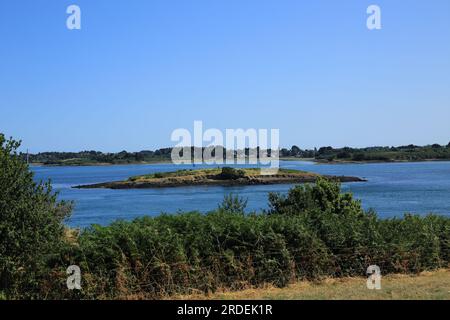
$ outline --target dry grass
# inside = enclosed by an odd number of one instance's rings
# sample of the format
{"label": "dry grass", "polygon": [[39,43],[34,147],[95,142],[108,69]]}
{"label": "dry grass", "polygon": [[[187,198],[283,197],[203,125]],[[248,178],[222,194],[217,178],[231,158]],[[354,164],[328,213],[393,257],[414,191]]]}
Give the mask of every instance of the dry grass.
{"label": "dry grass", "polygon": [[[178,180],[189,180],[205,178],[216,175],[220,174],[223,170],[220,168],[213,168],[211,169],[180,170],[172,172],[163,172],[131,177],[127,180],[135,182],[143,182],[155,180],[160,179],[171,179],[175,178]],[[298,170],[288,169],[279,169],[276,177],[313,177],[318,176],[317,174]],[[246,177],[254,178],[261,177],[261,168],[239,168],[236,170],[242,171]]]}
{"label": "dry grass", "polygon": [[291,285],[285,288],[277,288],[270,286],[260,289],[252,289],[236,292],[225,292],[212,294],[207,296],[199,294],[195,295],[174,297],[174,299],[191,299],[195,300],[210,299],[226,300],[230,299],[245,300],[247,299],[278,300],[388,300],[396,299],[403,300],[411,300],[415,299],[424,300],[450,300],[450,268],[433,272],[425,272],[415,276],[409,275],[389,275],[382,278],[382,290],[370,290],[366,288],[366,278],[355,278],[329,279],[319,282],[299,282]]}
{"label": "dry grass", "polygon": [[68,242],[69,243],[73,245],[78,245],[78,239],[80,232],[80,230],[79,229],[75,229],[69,228],[66,227],[64,230],[64,237]]}

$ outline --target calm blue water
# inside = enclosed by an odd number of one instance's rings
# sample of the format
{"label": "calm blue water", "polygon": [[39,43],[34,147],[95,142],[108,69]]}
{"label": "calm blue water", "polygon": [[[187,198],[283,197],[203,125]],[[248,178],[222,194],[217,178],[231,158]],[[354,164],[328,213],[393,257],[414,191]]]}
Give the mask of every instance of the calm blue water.
{"label": "calm blue water", "polygon": [[[121,180],[133,175],[192,168],[188,166],[177,166],[170,164],[160,164],[156,165],[96,166],[90,167],[32,167],[36,180],[51,179],[55,190],[60,192],[59,199],[75,200],[75,208],[68,225],[84,227],[94,223],[107,224],[117,219],[131,219],[144,215],[157,215],[162,212],[173,213],[182,209],[186,211],[197,210],[204,212],[216,208],[225,194],[232,193],[248,198],[248,210],[257,210],[267,208],[267,193],[272,192],[286,192],[292,185],[221,187],[186,187],[159,189],[133,190],[86,189],[82,190],[70,188],[75,185]],[[281,167],[315,172],[323,174],[356,176],[368,179],[368,182],[344,184],[343,189],[352,191],[357,198],[361,199],[365,208],[374,208],[381,217],[401,216],[406,212],[422,214],[433,212],[444,215],[450,215],[450,162],[395,163],[326,165],[300,161],[281,161]]]}

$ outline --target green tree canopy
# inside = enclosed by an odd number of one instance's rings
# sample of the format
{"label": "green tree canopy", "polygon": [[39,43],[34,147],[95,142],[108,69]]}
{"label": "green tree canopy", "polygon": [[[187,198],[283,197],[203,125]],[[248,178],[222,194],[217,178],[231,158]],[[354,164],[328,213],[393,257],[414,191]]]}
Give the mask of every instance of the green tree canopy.
{"label": "green tree canopy", "polygon": [[21,143],[12,139],[6,140],[3,134],[0,134],[0,263],[0,292],[9,297],[21,297],[32,296],[32,292],[36,292],[35,288],[39,285],[39,278],[45,264],[59,246],[64,232],[63,221],[69,214],[71,205],[63,202],[58,202],[49,182],[43,183],[34,182],[33,175],[28,166],[16,152]]}

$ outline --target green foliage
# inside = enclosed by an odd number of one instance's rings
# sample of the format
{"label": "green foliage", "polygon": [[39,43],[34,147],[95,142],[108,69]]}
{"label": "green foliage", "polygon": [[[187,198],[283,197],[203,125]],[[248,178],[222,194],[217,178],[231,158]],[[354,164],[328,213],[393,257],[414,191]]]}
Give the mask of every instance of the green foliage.
{"label": "green foliage", "polygon": [[172,148],[165,148],[154,151],[150,151],[130,152],[122,151],[118,153],[104,153],[97,151],[65,152],[44,152],[36,154],[32,154],[28,155],[24,154],[20,154],[21,158],[24,159],[28,158],[33,163],[42,163],[48,165],[89,165],[102,163],[115,164],[122,164],[146,162],[153,162],[165,160],[170,160]]}
{"label": "green foliage", "polygon": [[236,169],[229,167],[223,167],[221,172],[219,175],[220,178],[224,180],[235,180],[246,177],[245,176],[245,172],[244,170]]}
{"label": "green foliage", "polygon": [[0,291],[10,297],[20,296],[31,297],[37,292],[41,281],[46,274],[48,261],[57,253],[62,243],[63,227],[62,222],[70,211],[70,207],[65,203],[57,201],[49,182],[45,183],[35,183],[26,163],[18,156],[17,152],[20,142],[12,140],[6,140],[4,136],[0,134],[0,252]]}
{"label": "green foliage", "polygon": [[315,156],[316,160],[331,161],[335,159],[335,158],[339,160],[364,161],[420,161],[433,159],[436,160],[450,160],[450,149],[438,144],[434,144],[432,145],[424,146],[422,147],[413,145],[394,147],[379,147],[357,148],[351,148],[347,147],[341,148],[324,147],[320,148]]}
{"label": "green foliage", "polygon": [[245,213],[245,209],[247,205],[248,200],[246,199],[241,198],[241,197],[230,194],[225,196],[221,204],[219,205],[218,209],[219,211],[232,213],[243,214]]}
{"label": "green foliage", "polygon": [[385,254],[390,258],[385,260],[384,269],[391,271],[402,272],[419,272],[428,269],[432,269],[448,265],[450,261],[450,219],[445,217],[430,215],[423,217],[407,214],[401,219],[380,220],[380,233],[384,236],[385,246]]}
{"label": "green foliage", "polygon": [[291,189],[286,196],[275,193],[269,193],[269,205],[270,209],[269,213],[274,214],[305,214],[313,211],[328,212],[335,214],[341,215],[349,213],[355,213],[360,216],[364,214],[360,202],[353,199],[352,193],[341,193],[339,182],[327,180],[319,177],[314,185],[306,184],[297,186]]}

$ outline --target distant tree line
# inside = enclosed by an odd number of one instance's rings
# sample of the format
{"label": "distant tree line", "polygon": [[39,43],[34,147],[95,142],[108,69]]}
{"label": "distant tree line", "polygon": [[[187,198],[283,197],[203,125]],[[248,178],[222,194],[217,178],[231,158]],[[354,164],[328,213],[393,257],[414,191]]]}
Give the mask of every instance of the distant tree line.
{"label": "distant tree line", "polygon": [[65,152],[45,152],[34,154],[29,154],[21,153],[20,155],[23,159],[27,159],[32,163],[42,163],[48,165],[68,164],[99,163],[118,164],[135,163],[167,159],[170,159],[171,148],[164,148],[153,151],[147,150],[136,152],[131,152],[123,151],[116,153],[105,153],[97,151]]}
{"label": "distant tree line", "polygon": [[337,161],[341,160],[356,161],[409,161],[432,160],[450,160],[450,143],[446,146],[442,146],[438,144],[423,146],[410,145],[394,147],[383,147],[379,146],[375,147],[359,148],[353,148],[347,147],[341,148],[323,147],[318,150],[315,156],[315,159],[325,161]]}
{"label": "distant tree line", "polygon": [[[302,149],[295,145],[290,148],[283,148],[279,150],[279,157],[286,158],[315,159],[319,161],[407,161],[434,160],[450,160],[450,142],[446,145],[433,144],[425,146],[409,145],[395,147],[381,146],[358,148],[345,147],[341,148],[334,148],[330,146],[326,146],[312,149]],[[41,163],[47,165],[70,165],[97,164],[105,163],[108,164],[123,164],[149,162],[164,161],[169,161],[171,158],[172,148],[162,148],[154,151],[148,150],[133,152],[122,151],[117,153],[105,153],[97,151],[65,152],[45,152],[34,154],[30,154],[20,153],[20,157],[32,163]],[[259,157],[261,152],[260,147],[251,149],[249,147],[239,151],[235,150],[232,153],[234,158],[244,155],[245,158],[255,154]],[[191,147],[191,158],[193,158],[195,153],[202,154],[206,148],[201,148]],[[227,156],[227,150],[223,147],[223,154],[224,160]],[[269,149],[266,154],[271,157],[273,150]],[[211,156],[215,156],[214,151]]]}

